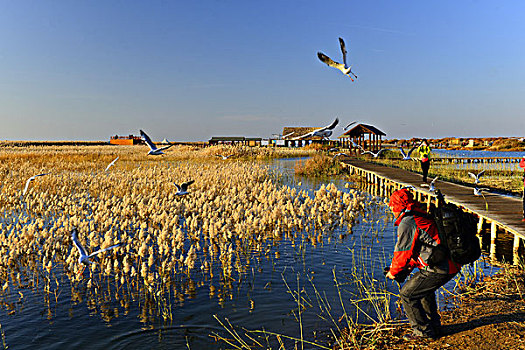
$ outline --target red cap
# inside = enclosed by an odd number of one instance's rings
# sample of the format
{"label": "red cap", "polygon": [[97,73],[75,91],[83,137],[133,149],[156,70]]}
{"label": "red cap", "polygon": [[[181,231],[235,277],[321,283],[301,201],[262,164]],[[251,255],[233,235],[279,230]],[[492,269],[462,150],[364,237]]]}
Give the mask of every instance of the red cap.
{"label": "red cap", "polygon": [[389,207],[391,207],[394,212],[401,212],[406,209],[411,210],[413,206],[417,203],[415,202],[412,194],[406,187],[402,189],[398,190],[393,193],[390,198]]}

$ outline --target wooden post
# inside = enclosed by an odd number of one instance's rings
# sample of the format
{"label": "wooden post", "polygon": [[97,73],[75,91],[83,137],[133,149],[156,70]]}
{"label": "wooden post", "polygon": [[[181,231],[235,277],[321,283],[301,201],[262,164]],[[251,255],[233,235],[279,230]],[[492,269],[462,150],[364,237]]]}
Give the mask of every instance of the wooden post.
{"label": "wooden post", "polygon": [[490,259],[492,260],[496,260],[496,246],[497,230],[497,226],[495,222],[491,222],[491,234],[490,253]]}
{"label": "wooden post", "polygon": [[480,234],[483,229],[483,225],[484,221],[483,217],[479,217],[479,219],[477,225],[477,234]]}
{"label": "wooden post", "polygon": [[513,263],[514,265],[518,265],[520,261],[518,253],[520,244],[520,238],[518,235],[514,235],[513,254]]}

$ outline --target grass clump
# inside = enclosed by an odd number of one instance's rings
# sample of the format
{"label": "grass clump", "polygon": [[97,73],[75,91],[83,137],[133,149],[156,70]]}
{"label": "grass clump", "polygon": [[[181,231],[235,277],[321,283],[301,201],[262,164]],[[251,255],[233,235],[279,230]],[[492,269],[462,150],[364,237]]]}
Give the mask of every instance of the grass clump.
{"label": "grass clump", "polygon": [[320,177],[325,176],[331,176],[338,175],[343,173],[343,168],[340,162],[336,161],[332,158],[325,155],[321,155],[317,154],[312,157],[307,159],[303,161],[301,160],[296,162],[294,169],[296,175]]}

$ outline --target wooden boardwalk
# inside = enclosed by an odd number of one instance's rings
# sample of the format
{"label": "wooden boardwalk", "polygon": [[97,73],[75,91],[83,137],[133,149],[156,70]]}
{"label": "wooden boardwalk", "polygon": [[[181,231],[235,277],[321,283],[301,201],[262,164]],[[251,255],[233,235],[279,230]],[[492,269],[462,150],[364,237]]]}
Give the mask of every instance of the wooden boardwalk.
{"label": "wooden boardwalk", "polygon": [[[445,200],[453,203],[466,209],[479,217],[479,232],[483,227],[483,225],[490,224],[491,230],[491,255],[495,255],[497,234],[498,231],[505,231],[514,235],[513,253],[516,264],[520,243],[525,237],[525,222],[521,222],[523,211],[521,198],[519,198],[484,192],[485,198],[473,195],[473,187],[466,186],[438,180],[434,184],[445,196]],[[428,188],[422,187],[422,175],[405,170],[371,163],[356,159],[347,159],[342,163],[353,173],[366,177],[367,181],[377,184],[386,197],[397,188],[410,185],[415,187],[418,200],[422,202],[434,200],[435,195],[429,192]]]}

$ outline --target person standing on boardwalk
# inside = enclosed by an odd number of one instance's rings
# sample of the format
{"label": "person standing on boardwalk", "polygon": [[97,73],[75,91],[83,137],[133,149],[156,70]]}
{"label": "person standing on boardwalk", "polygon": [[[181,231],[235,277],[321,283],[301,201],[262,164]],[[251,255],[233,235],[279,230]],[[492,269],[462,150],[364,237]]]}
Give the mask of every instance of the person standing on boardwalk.
{"label": "person standing on boardwalk", "polygon": [[431,150],[426,139],[423,139],[423,140],[418,148],[418,151],[420,158],[421,167],[423,175],[423,182],[427,183],[427,177],[430,165],[430,158],[429,158]]}
{"label": "person standing on boardwalk", "polygon": [[524,171],[523,176],[523,192],[521,196],[521,199],[523,203],[523,218],[520,220],[525,222],[525,156],[523,156],[520,161],[520,169],[521,167]]}
{"label": "person standing on boardwalk", "polygon": [[403,275],[407,276],[416,266],[418,270],[400,289],[400,299],[412,329],[412,333],[406,335],[404,339],[430,338],[435,339],[442,334],[440,317],[437,308],[435,292],[442,286],[454,277],[462,266],[457,264],[445,255],[431,266],[429,264],[433,248],[440,243],[437,227],[434,221],[427,216],[425,211],[419,202],[415,201],[411,192],[405,188],[396,191],[391,195],[389,205],[396,219],[395,223],[397,227],[397,240],[394,250],[394,255],[385,277],[401,282],[398,276]]}

